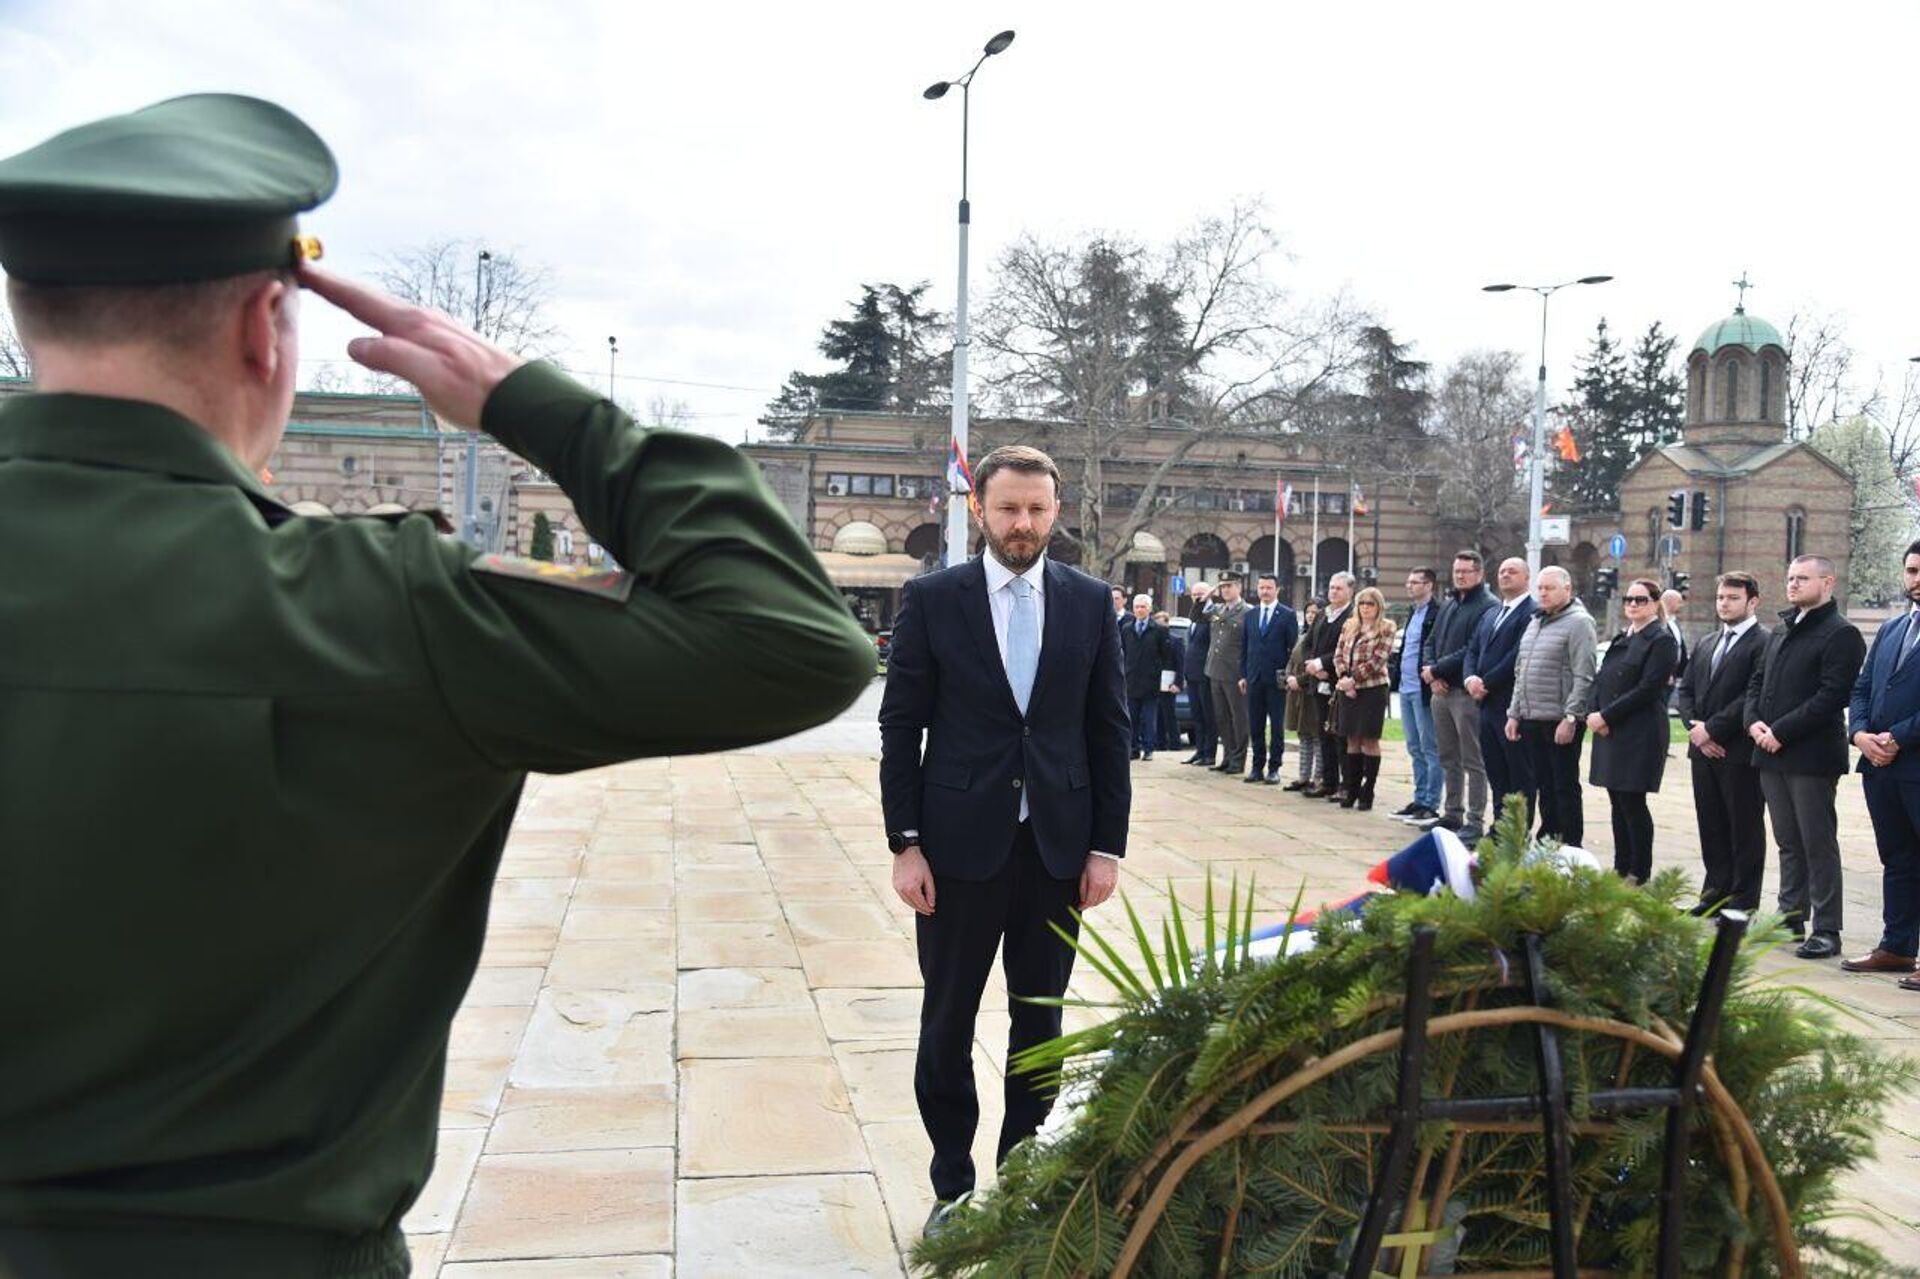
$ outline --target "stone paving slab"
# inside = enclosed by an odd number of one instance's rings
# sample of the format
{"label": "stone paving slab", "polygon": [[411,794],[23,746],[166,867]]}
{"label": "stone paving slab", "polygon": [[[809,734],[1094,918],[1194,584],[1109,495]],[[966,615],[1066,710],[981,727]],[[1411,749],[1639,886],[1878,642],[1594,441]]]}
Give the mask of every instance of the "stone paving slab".
{"label": "stone paving slab", "polygon": [[[437,1169],[406,1223],[418,1275],[451,1279],[653,1279],[668,1275],[897,1275],[930,1205],[926,1145],[911,1095],[919,1000],[912,914],[892,896],[881,826],[870,698],[836,724],[756,751],[642,762],[575,776],[532,778],[503,864],[481,968],[455,1025]],[[1185,910],[1200,906],[1211,874],[1219,901],[1232,874],[1256,885],[1257,915],[1277,921],[1303,889],[1307,906],[1356,892],[1367,868],[1409,837],[1384,816],[1411,792],[1405,759],[1388,750],[1377,812],[1364,815],[1178,764],[1172,752],[1135,768],[1135,819],[1122,887],[1148,922],[1166,917],[1168,884]],[[1904,1258],[1920,1256],[1920,1099],[1892,1107],[1875,1161],[1849,1188],[1868,1218],[1845,1226]],[[1777,951],[1762,962],[1769,973],[1836,1001],[1850,1029],[1920,1058],[1920,1000],[1884,977],[1854,976]],[[1869,948],[1878,932],[1879,866],[1855,780],[1840,787],[1849,953]],[[974,1060],[982,1111],[974,1158],[987,1184],[1000,1115],[1007,994],[997,966],[984,997]],[[1697,878],[1697,839],[1683,760],[1675,759],[1655,800],[1656,866],[1678,865]],[[1587,792],[1588,845],[1604,863],[1612,854],[1605,794]],[[1071,993],[1099,999],[1105,984],[1083,968]],[[1108,907],[1093,922],[1119,940],[1125,916]],[[1068,1027],[1093,1024],[1097,1010],[1067,1009]]]}

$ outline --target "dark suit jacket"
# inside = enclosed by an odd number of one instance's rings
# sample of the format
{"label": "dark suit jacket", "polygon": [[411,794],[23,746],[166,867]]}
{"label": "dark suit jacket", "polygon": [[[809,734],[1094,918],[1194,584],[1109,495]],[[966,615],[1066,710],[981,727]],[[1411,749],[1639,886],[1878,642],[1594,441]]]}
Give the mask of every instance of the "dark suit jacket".
{"label": "dark suit jacket", "polygon": [[1478,675],[1488,690],[1481,706],[1504,713],[1511,699],[1519,641],[1532,617],[1538,612],[1537,602],[1528,595],[1516,605],[1504,624],[1494,631],[1503,606],[1498,604],[1481,615],[1463,661],[1461,680]]}
{"label": "dark suit jacket", "polygon": [[1182,684],[1191,687],[1195,681],[1205,679],[1205,669],[1210,643],[1211,625],[1204,610],[1199,610],[1194,614],[1183,649]]}
{"label": "dark suit jacket", "polygon": [[1652,793],[1660,790],[1669,741],[1666,695],[1680,647],[1669,629],[1657,622],[1629,635],[1623,632],[1613,637],[1592,684],[1590,704],[1606,721],[1609,732],[1592,738],[1590,752],[1590,784],[1622,792]]}
{"label": "dark suit jacket", "polygon": [[1848,771],[1849,755],[1844,713],[1865,655],[1865,638],[1839,612],[1836,602],[1830,601],[1797,622],[1797,609],[1786,610],[1750,680],[1744,713],[1746,728],[1757,722],[1766,722],[1784,747],[1777,755],[1753,747],[1753,765],[1764,771],[1836,778]]}
{"label": "dark suit jacket", "polygon": [[[1710,673],[1713,653],[1720,643],[1719,631],[1701,640],[1688,660],[1675,698],[1675,710],[1690,729],[1696,721],[1704,723],[1711,740],[1729,751],[1725,760],[1715,762],[1751,768],[1751,746],[1745,739],[1744,705],[1747,688],[1771,636],[1771,630],[1757,623],[1746,631],[1724,658],[1717,673]],[[1697,747],[1688,746],[1689,758],[1704,758]]]}
{"label": "dark suit jacket", "polygon": [[1354,606],[1350,599],[1347,606],[1335,615],[1330,609],[1323,610],[1321,618],[1308,630],[1308,660],[1319,659],[1322,672],[1318,677],[1308,673],[1303,679],[1303,687],[1317,694],[1319,683],[1331,685],[1334,680],[1334,654],[1338,646],[1340,633]]}
{"label": "dark suit jacket", "polygon": [[1160,689],[1161,671],[1175,668],[1172,642],[1168,627],[1148,620],[1142,633],[1135,619],[1119,625],[1118,630],[1121,644],[1126,694],[1131,701],[1158,696]]}
{"label": "dark suit jacket", "polygon": [[1044,629],[1038,669],[1026,716],[1019,712],[998,650],[981,562],[977,559],[907,582],[895,625],[879,719],[882,738],[880,774],[884,820],[889,831],[915,830],[936,874],[966,881],[985,881],[1001,869],[1013,846],[1023,790],[1029,802],[1033,835],[1049,873],[1062,880],[1078,876],[1090,849],[1124,856],[1128,834],[1130,726],[1122,679],[1119,636],[1106,583],[1051,560],[1047,563]]}
{"label": "dark suit jacket", "polygon": [[1423,665],[1431,666],[1435,677],[1454,687],[1462,682],[1466,649],[1483,614],[1498,605],[1493,593],[1483,583],[1463,592],[1453,589],[1442,599],[1433,623],[1423,641]]}
{"label": "dark suit jacket", "polygon": [[1249,606],[1244,623],[1243,676],[1248,680],[1250,688],[1257,683],[1272,687],[1284,687],[1284,672],[1298,638],[1298,619],[1291,607],[1277,602],[1265,630],[1260,627],[1259,618],[1262,606],[1257,602]]}
{"label": "dark suit jacket", "polygon": [[1861,757],[1858,767],[1860,772],[1890,775],[1905,781],[1920,781],[1920,651],[1894,670],[1911,629],[1919,621],[1912,612],[1881,627],[1853,687],[1848,720],[1848,734],[1891,732],[1900,749],[1893,763],[1880,770]]}

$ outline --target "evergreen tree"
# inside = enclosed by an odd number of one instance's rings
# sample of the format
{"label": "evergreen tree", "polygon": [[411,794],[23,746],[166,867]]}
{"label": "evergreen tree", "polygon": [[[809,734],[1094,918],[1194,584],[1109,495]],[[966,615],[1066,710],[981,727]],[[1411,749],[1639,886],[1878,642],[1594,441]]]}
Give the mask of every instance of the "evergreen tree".
{"label": "evergreen tree", "polygon": [[545,512],[536,512],[533,521],[529,553],[532,559],[552,562],[554,555],[554,540],[551,522]]}
{"label": "evergreen tree", "polygon": [[1684,383],[1673,362],[1676,341],[1655,321],[1628,352],[1622,351],[1604,318],[1598,323],[1591,347],[1581,362],[1574,386],[1577,400],[1561,409],[1581,455],[1577,463],[1561,462],[1562,476],[1554,485],[1558,496],[1583,509],[1612,509],[1618,507],[1620,483],[1632,465],[1654,447],[1678,440],[1684,419]]}
{"label": "evergreen tree", "polygon": [[908,290],[892,284],[864,285],[847,318],[828,322],[817,346],[822,355],[841,366],[821,375],[794,371],[759,421],[778,435],[796,436],[807,416],[817,411],[846,410],[921,412],[943,401],[941,388],[951,375],[951,353],[937,354],[933,349],[944,326],[943,316],[922,306],[929,285],[924,282]]}

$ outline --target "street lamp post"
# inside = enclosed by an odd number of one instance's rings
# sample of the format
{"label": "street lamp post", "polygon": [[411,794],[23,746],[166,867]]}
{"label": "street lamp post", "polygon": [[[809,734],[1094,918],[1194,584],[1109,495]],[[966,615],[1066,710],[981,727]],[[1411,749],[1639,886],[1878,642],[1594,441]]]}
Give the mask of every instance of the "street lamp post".
{"label": "street lamp post", "polygon": [[[479,546],[480,540],[478,509],[478,430],[468,432],[465,465],[464,538],[470,545]],[[482,281],[484,272],[491,262],[491,253],[483,249],[477,254],[473,300],[473,327],[478,334],[481,330],[483,313]]]}
{"label": "street lamp post", "polygon": [[607,340],[609,348],[609,384],[608,399],[612,402],[615,398],[615,373],[617,358],[617,337],[609,336]]}
{"label": "street lamp post", "polygon": [[[923,98],[936,101],[957,85],[962,90],[963,114],[961,193],[958,208],[958,279],[952,363],[952,444],[949,455],[949,473],[954,450],[962,459],[968,456],[968,401],[967,378],[968,330],[968,239],[970,220],[968,193],[968,152],[971,80],[987,58],[1005,50],[1016,37],[1011,29],[994,35],[972,67],[956,80],[936,82],[923,91]],[[968,495],[950,487],[944,564],[949,568],[967,559],[968,533]]]}
{"label": "street lamp post", "polygon": [[1547,286],[1503,284],[1483,285],[1483,291],[1494,293],[1523,289],[1537,293],[1542,301],[1540,357],[1535,400],[1529,483],[1530,501],[1527,546],[1527,559],[1531,576],[1538,574],[1543,556],[1542,508],[1544,502],[1546,375],[1546,346],[1548,303],[1552,294],[1567,286],[1602,284],[1614,278],[1609,275],[1592,275]]}

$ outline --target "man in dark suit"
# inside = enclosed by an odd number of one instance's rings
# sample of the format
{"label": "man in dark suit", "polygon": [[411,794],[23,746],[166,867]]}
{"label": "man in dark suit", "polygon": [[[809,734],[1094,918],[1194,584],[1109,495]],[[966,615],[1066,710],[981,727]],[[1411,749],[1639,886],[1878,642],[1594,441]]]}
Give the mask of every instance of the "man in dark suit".
{"label": "man in dark suit", "polygon": [[1151,619],[1151,597],[1143,592],[1132,600],[1133,617],[1119,626],[1127,701],[1132,728],[1131,758],[1150,761],[1157,742],[1159,695],[1162,670],[1171,666],[1173,654],[1168,628]]}
{"label": "man in dark suit", "polygon": [[1272,573],[1260,573],[1257,584],[1258,603],[1248,610],[1244,621],[1243,672],[1241,685],[1247,695],[1251,742],[1251,769],[1245,781],[1278,784],[1284,753],[1286,691],[1285,670],[1299,636],[1297,617],[1292,609],[1278,600],[1278,578]]}
{"label": "man in dark suit", "polygon": [[1462,668],[1466,693],[1479,705],[1479,742],[1491,800],[1491,821],[1499,821],[1507,794],[1520,794],[1526,803],[1529,829],[1535,814],[1535,785],[1526,746],[1506,739],[1505,724],[1512,692],[1519,641],[1537,608],[1529,589],[1531,572],[1525,559],[1510,558],[1502,562],[1495,574],[1501,603],[1483,613],[1470,640]]}
{"label": "man in dark suit", "polygon": [[1790,563],[1786,582],[1789,604],[1749,682],[1744,716],[1780,856],[1779,906],[1789,930],[1797,932],[1811,920],[1811,933],[1795,953],[1803,959],[1829,958],[1840,954],[1843,917],[1843,888],[1835,802],[1838,779],[1849,766],[1845,714],[1865,653],[1865,640],[1840,612],[1833,595],[1837,575],[1831,559],[1809,554]]}
{"label": "man in dark suit", "polygon": [[1705,874],[1694,914],[1705,914],[1722,906],[1749,912],[1760,907],[1766,852],[1763,796],[1750,749],[1744,749],[1743,710],[1746,691],[1772,632],[1758,623],[1759,587],[1752,575],[1736,572],[1723,575],[1716,582],[1715,607],[1721,628],[1700,643],[1687,663],[1676,696],[1676,707],[1688,733],[1693,795]]}
{"label": "man in dark suit", "polygon": [[1907,547],[1903,570],[1909,613],[1882,626],[1852,692],[1849,721],[1852,742],[1863,753],[1859,764],[1864,794],[1883,868],[1883,934],[1871,954],[1842,962],[1841,968],[1854,972],[1901,972],[1900,988],[1920,993],[1915,957],[1920,948],[1920,661],[1915,660],[1916,645],[1920,643],[1920,540]]}
{"label": "man in dark suit", "polygon": [[1195,582],[1190,590],[1193,606],[1183,661],[1182,679],[1188,695],[1193,725],[1194,753],[1183,763],[1212,766],[1216,747],[1211,687],[1205,672],[1210,647],[1211,625],[1207,609],[1212,590],[1209,583]]}
{"label": "man in dark suit", "polygon": [[[975,492],[987,549],[980,558],[914,579],[903,590],[879,717],[882,739],[880,782],[896,893],[913,909],[924,994],[914,1089],[933,1152],[930,1173],[937,1202],[927,1228],[937,1231],[951,1202],[975,1186],[970,1147],[978,1121],[971,1052],[979,999],[999,947],[1011,996],[1060,997],[1067,987],[1075,952],[1051,927],[1077,932],[1071,911],[1096,907],[1112,893],[1126,848],[1130,802],[1127,714],[1117,626],[1103,584],[1044,555],[1059,509],[1060,472],[1049,457],[1036,449],[1011,445],[990,451],[975,471]],[[1053,1099],[1031,1076],[1008,1069],[997,1159],[1038,1128]],[[1061,1010],[1016,998],[1009,1000],[1009,1057],[1061,1033]]]}

